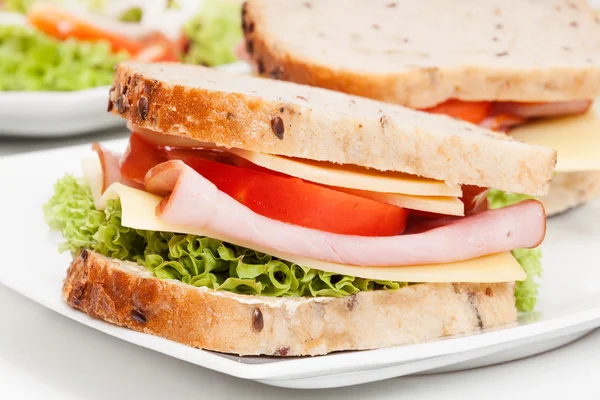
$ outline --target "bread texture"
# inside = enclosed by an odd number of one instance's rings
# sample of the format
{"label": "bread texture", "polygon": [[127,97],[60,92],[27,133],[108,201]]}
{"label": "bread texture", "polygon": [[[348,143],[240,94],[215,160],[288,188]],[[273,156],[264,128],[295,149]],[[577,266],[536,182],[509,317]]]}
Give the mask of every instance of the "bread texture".
{"label": "bread texture", "polygon": [[108,109],[139,127],[169,135],[185,137],[226,147],[345,164],[353,164],[385,171],[398,171],[444,181],[453,186],[462,184],[496,188],[509,192],[542,195],[547,193],[556,161],[556,153],[550,149],[524,144],[504,135],[441,115],[434,115],[391,104],[313,87],[229,73],[197,66],[164,63],[146,64],[130,62],[118,65]]}
{"label": "bread texture", "polygon": [[69,305],[99,319],[145,333],[159,336],[194,347],[232,354],[286,356],[319,355],[337,351],[375,349],[433,340],[441,337],[473,333],[514,324],[517,317],[514,301],[514,283],[468,284],[464,283],[424,284],[411,285],[394,292],[385,291],[363,292],[344,298],[275,298],[234,294],[196,287],[176,281],[157,279],[142,267],[136,264],[107,258],[91,251],[83,250],[74,259],[68,271],[63,290],[63,297]]}
{"label": "bread texture", "polygon": [[551,185],[549,194],[540,198],[546,210],[548,216],[556,215],[567,211],[600,197],[600,171],[579,171],[575,172],[567,172],[557,173]]}
{"label": "bread texture", "polygon": [[545,102],[596,98],[600,93],[600,18],[586,0],[454,0],[391,1],[335,0],[321,1],[289,0],[248,0],[243,11],[243,26],[247,51],[261,75],[335,90],[419,109],[431,107],[447,100]]}

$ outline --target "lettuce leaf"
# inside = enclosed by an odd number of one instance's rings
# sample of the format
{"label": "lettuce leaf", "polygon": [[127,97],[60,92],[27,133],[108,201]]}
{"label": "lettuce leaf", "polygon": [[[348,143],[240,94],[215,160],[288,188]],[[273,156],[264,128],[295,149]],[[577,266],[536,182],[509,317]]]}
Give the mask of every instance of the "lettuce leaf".
{"label": "lettuce leaf", "polygon": [[522,201],[530,199],[534,199],[534,197],[522,194],[506,193],[500,190],[495,189],[491,189],[488,193],[488,198],[489,208],[493,209],[505,207],[514,204],[518,203]]}
{"label": "lettuce leaf", "polygon": [[83,182],[68,174],[55,184],[54,194],[44,207],[45,220],[51,228],[62,231],[65,241],[60,249],[74,253],[83,248],[91,249],[109,257],[138,262],[160,279],[175,279],[195,286],[245,294],[273,296],[300,296],[315,297],[319,296],[342,297],[362,291],[382,290],[395,290],[408,284],[405,283],[371,280],[319,271],[278,259],[274,257],[207,237],[131,229],[121,226],[121,206],[118,200],[110,200],[104,212],[95,210],[90,190]]}
{"label": "lettuce leaf", "polygon": [[4,3],[4,7],[6,11],[20,13],[25,14],[30,6],[32,5],[35,0],[5,0]]}
{"label": "lettuce leaf", "polygon": [[230,1],[206,0],[199,14],[187,22],[184,27],[184,33],[190,42],[189,52],[183,58],[183,62],[187,63],[214,66],[230,63],[236,61],[233,51],[236,44],[242,39],[241,20],[241,4]]}
{"label": "lettuce leaf", "polygon": [[114,71],[114,65],[128,57],[125,53],[112,54],[109,44],[102,42],[81,42],[71,39],[60,41],[30,28],[12,25],[0,25],[0,91],[71,91],[107,85],[112,82]]}
{"label": "lettuce leaf", "polygon": [[535,279],[542,276],[541,252],[539,248],[529,249],[522,248],[513,250],[512,253],[527,274],[527,278],[523,281],[516,283],[515,295],[516,301],[516,306],[519,311],[526,312],[530,312],[534,310],[536,305],[539,285]]}
{"label": "lettuce leaf", "polygon": [[[542,276],[541,252],[539,248],[529,249],[522,248],[513,250],[512,253],[528,276],[524,281],[517,282],[515,291],[516,303],[517,309],[522,312],[530,312],[534,310],[536,305],[539,284],[538,284],[535,279]],[[493,189],[488,192],[489,207],[493,209],[505,207],[528,199],[534,199],[534,197],[520,194],[509,194],[499,190]]]}

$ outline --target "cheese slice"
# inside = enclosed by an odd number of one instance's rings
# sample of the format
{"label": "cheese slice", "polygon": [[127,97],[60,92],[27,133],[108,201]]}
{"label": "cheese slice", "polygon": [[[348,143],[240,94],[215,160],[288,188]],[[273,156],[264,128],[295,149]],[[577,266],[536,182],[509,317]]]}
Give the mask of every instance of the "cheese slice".
{"label": "cheese slice", "polygon": [[265,168],[309,181],[330,186],[364,190],[376,192],[423,196],[440,196],[459,197],[463,195],[460,186],[451,187],[444,182],[394,171],[380,171],[353,165],[345,165],[259,153],[238,149],[230,149],[229,151],[255,164]]}
{"label": "cheese slice", "polygon": [[416,210],[447,215],[460,216],[464,216],[464,204],[458,197],[438,196],[417,196],[392,193],[387,193],[373,192],[361,190],[344,188],[333,188],[337,190],[389,204],[412,210]]}
{"label": "cheese slice", "polygon": [[545,119],[528,123],[511,130],[510,135],[520,141],[530,144],[551,148],[557,151],[558,157],[555,172],[567,172],[600,170],[600,105],[596,101],[592,108],[585,114],[578,116]]}

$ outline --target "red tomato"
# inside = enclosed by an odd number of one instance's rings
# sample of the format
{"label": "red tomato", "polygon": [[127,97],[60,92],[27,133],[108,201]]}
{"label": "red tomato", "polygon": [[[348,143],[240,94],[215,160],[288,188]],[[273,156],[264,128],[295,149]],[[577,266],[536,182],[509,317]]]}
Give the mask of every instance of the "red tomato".
{"label": "red tomato", "polygon": [[140,42],[134,39],[128,38],[95,25],[67,11],[49,4],[43,3],[36,3],[28,9],[27,19],[30,24],[39,30],[47,34],[62,40],[72,37],[84,41],[94,41],[105,40],[109,42],[113,52],[124,50],[131,54],[135,54],[141,50],[143,46]]}
{"label": "red tomato", "polygon": [[444,114],[454,118],[459,119],[473,123],[478,124],[488,116],[491,104],[490,102],[468,102],[452,99],[433,107],[422,111],[439,114]]}
{"label": "red tomato", "polygon": [[144,185],[144,178],[146,174],[150,169],[159,164],[168,160],[166,151],[148,142],[135,133],[131,135],[128,148],[121,164],[121,175],[125,178]]}
{"label": "red tomato", "polygon": [[130,138],[129,146],[121,166],[121,174],[124,178],[143,184],[146,173],[153,167],[169,159],[180,159],[193,168],[221,190],[259,214],[277,220],[324,231],[344,234],[366,236],[389,236],[402,233],[405,229],[408,212],[402,208],[334,190],[256,166],[243,159],[224,151],[212,149],[169,149],[158,146],[147,141],[135,132]]}
{"label": "red tomato", "polygon": [[464,204],[465,210],[465,215],[478,212],[483,211],[488,209],[488,203],[487,196],[490,189],[476,186],[468,185],[463,185],[461,186],[463,193],[461,200]]}
{"label": "red tomato", "polygon": [[27,17],[30,24],[44,33],[62,40],[73,38],[84,41],[105,41],[109,43],[113,52],[126,51],[136,60],[145,62],[178,61],[179,49],[179,44],[172,41],[158,31],[141,39],[126,36],[122,34],[113,32],[103,27],[95,21],[90,21],[51,4],[41,3],[35,3],[28,11]]}
{"label": "red tomato", "polygon": [[216,162],[198,158],[185,158],[184,162],[214,184],[221,190],[257,213],[270,218],[289,223],[319,230],[342,234],[366,236],[391,236],[404,232],[408,212],[402,208],[337,191],[293,177],[280,176],[251,169]]}
{"label": "red tomato", "polygon": [[170,40],[167,37],[160,33],[156,32],[144,38],[142,41],[143,48],[137,53],[135,55],[134,59],[138,61],[147,62],[174,62],[179,61],[178,44]]}

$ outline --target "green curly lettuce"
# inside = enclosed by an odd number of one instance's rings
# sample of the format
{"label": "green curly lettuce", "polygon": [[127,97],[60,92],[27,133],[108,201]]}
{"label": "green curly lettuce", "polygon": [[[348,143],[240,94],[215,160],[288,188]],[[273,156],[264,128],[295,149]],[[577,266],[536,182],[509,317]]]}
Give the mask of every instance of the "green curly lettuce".
{"label": "green curly lettuce", "polygon": [[119,19],[120,21],[125,22],[137,23],[141,22],[143,15],[143,9],[140,7],[131,7],[123,12],[120,16]]}
{"label": "green curly lettuce", "polygon": [[37,31],[25,27],[10,25],[0,25],[0,91],[72,91],[101,86],[108,85],[112,82],[115,64],[127,58],[126,53],[112,54],[109,44],[102,42],[81,42],[71,39],[64,41],[60,41]]}
{"label": "green curly lettuce", "polygon": [[539,286],[535,279],[542,276],[541,252],[539,248],[529,249],[520,248],[512,251],[513,255],[527,274],[527,278],[523,281],[517,282],[515,292],[516,306],[519,311],[526,312],[530,312],[534,310],[536,305]]}
{"label": "green curly lettuce", "polygon": [[160,279],[174,279],[196,286],[237,293],[270,296],[342,297],[363,291],[382,290],[395,290],[408,284],[398,282],[371,280],[319,271],[278,259],[274,257],[207,237],[131,229],[121,225],[121,208],[119,200],[110,200],[104,212],[95,209],[90,189],[78,179],[68,175],[55,183],[54,194],[44,207],[45,220],[51,228],[62,232],[65,241],[60,250],[75,253],[81,249],[91,249],[108,257],[138,262]]}
{"label": "green curly lettuce", "polygon": [[518,203],[522,201],[530,199],[534,199],[534,197],[526,195],[513,193],[513,194],[506,193],[500,190],[495,189],[491,189],[488,193],[488,198],[489,208],[493,209],[505,207],[514,204]]}
{"label": "green curly lettuce", "polygon": [[4,3],[4,8],[6,11],[19,13],[24,14],[26,13],[28,9],[35,0],[5,0]]}
{"label": "green curly lettuce", "polygon": [[[539,285],[535,280],[542,275],[541,252],[539,248],[529,249],[522,248],[513,250],[512,253],[526,273],[527,277],[524,281],[517,282],[515,292],[517,310],[524,312],[532,312],[535,308]],[[489,207],[493,209],[505,207],[528,199],[532,199],[535,197],[521,194],[509,194],[499,190],[493,189],[488,192]]]}
{"label": "green curly lettuce", "polygon": [[236,44],[242,39],[241,20],[241,5],[233,1],[206,0],[198,15],[186,23],[184,27],[184,33],[190,42],[189,51],[183,57],[183,62],[193,64],[200,64],[208,66],[215,66],[230,63],[236,61],[233,51]]}

